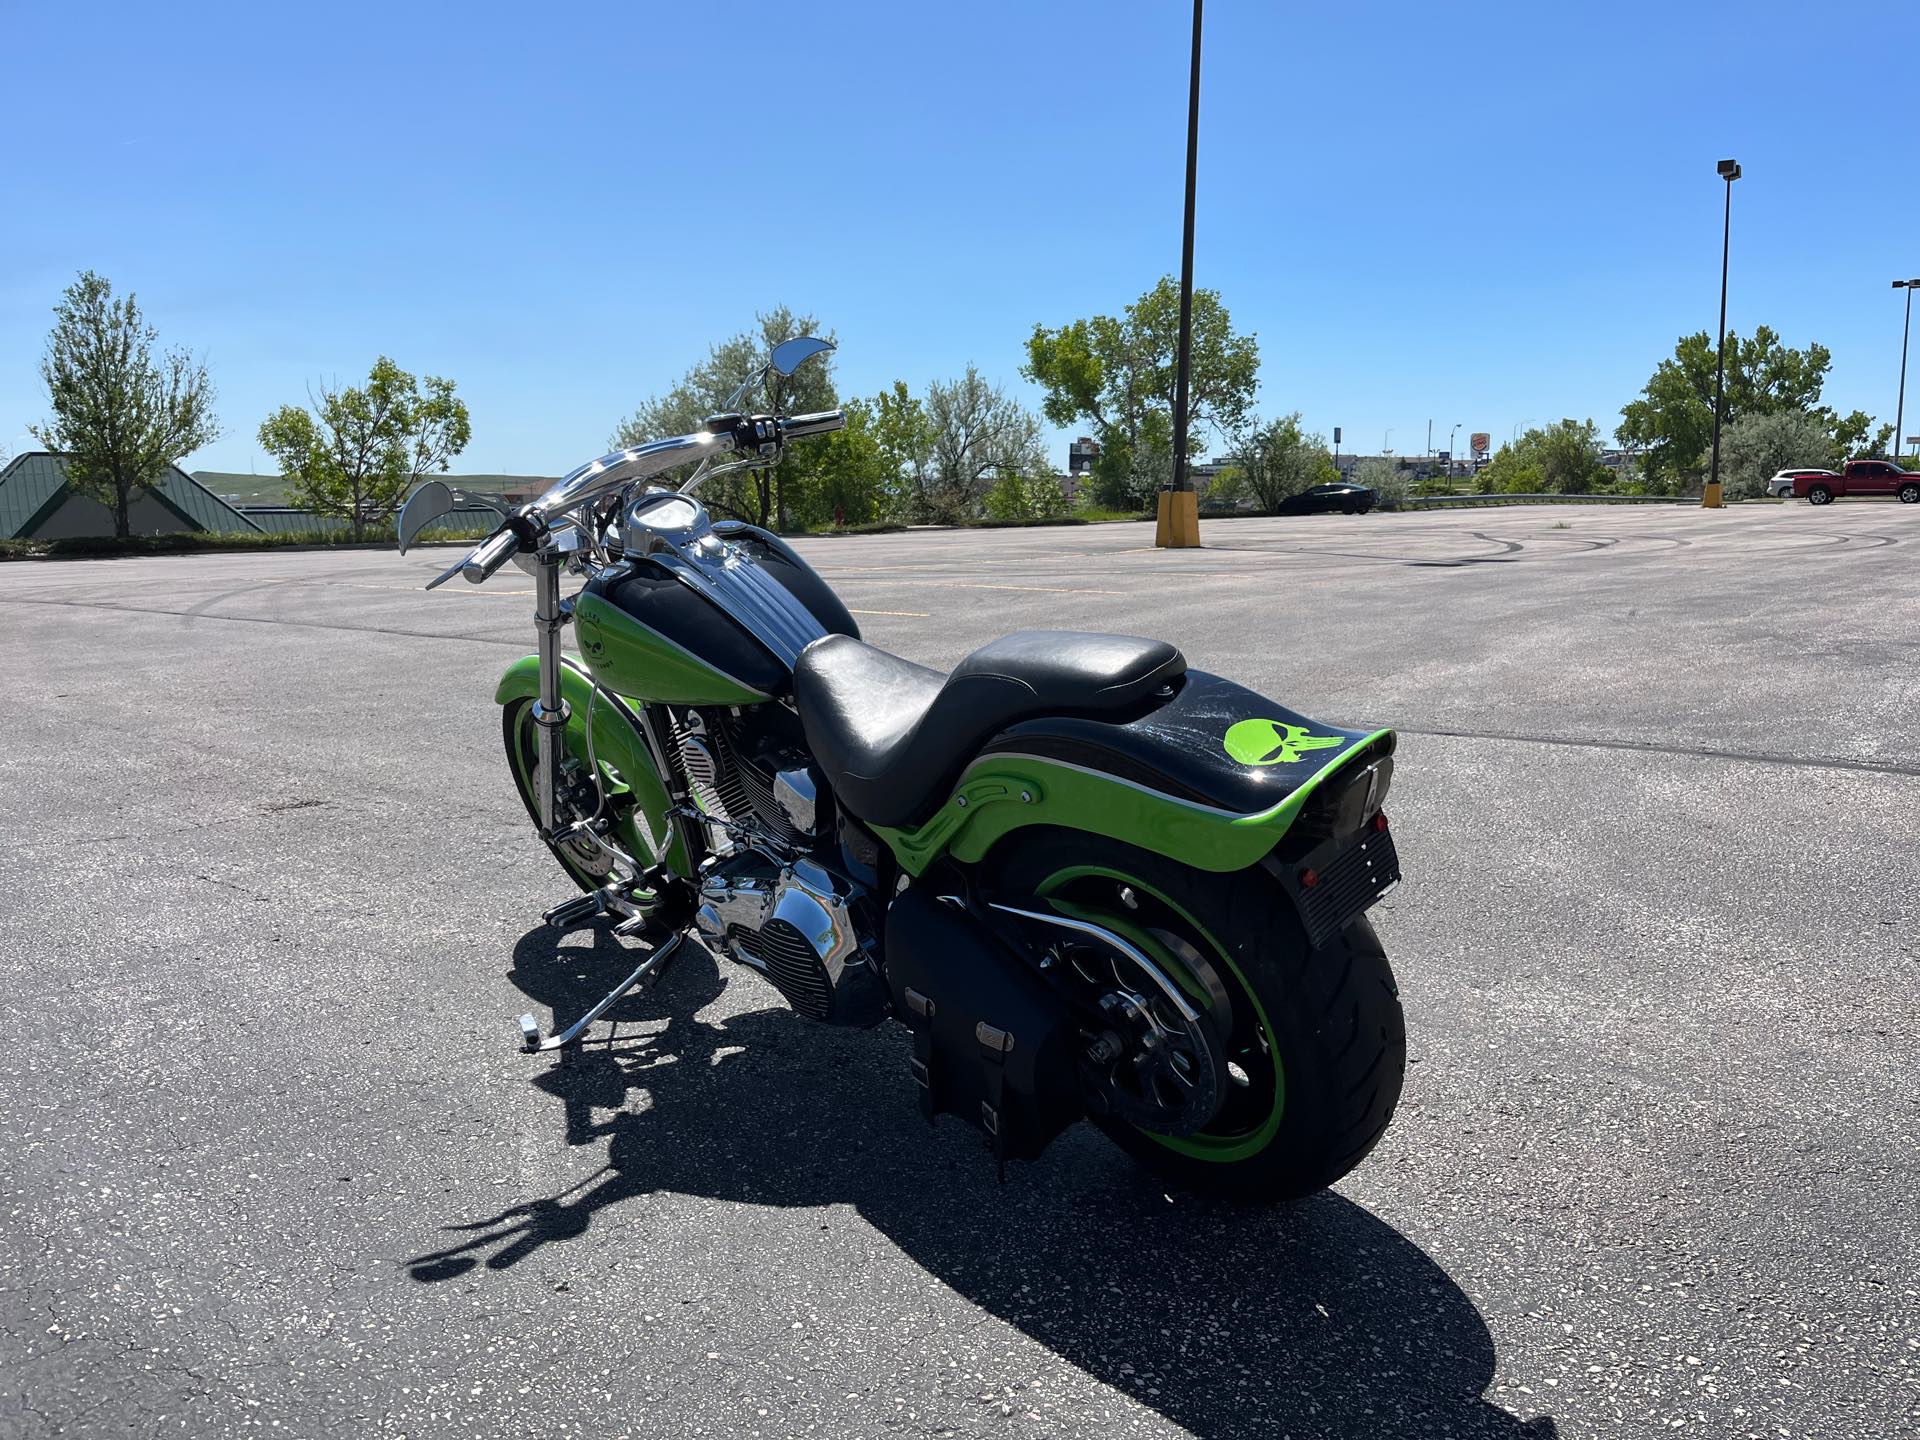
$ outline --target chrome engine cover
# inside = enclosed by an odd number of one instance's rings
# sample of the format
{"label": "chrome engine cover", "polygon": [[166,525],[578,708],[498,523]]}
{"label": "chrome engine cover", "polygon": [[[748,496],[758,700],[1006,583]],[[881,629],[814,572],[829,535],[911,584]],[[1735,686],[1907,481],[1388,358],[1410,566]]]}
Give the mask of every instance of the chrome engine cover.
{"label": "chrome engine cover", "polygon": [[783,863],[759,849],[724,857],[702,877],[696,924],[703,938],[733,959],[762,972],[800,1014],[831,1023],[865,1026],[877,1023],[887,1012],[889,996],[872,957],[871,938],[862,934],[854,912],[867,895],[863,888],[804,857]]}

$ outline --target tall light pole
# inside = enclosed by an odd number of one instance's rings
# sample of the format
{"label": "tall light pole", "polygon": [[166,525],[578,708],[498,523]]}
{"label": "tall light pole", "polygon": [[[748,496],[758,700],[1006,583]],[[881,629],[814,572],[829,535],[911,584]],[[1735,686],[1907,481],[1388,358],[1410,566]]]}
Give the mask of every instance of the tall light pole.
{"label": "tall light pole", "polygon": [[1723,257],[1713,435],[1709,479],[1703,490],[1703,508],[1723,508],[1722,488],[1719,476],[1720,443],[1723,415],[1727,282],[1730,245],[1730,222],[1731,190],[1733,182],[1741,177],[1741,168],[1736,160],[1729,159],[1718,162],[1716,171],[1726,183],[1725,213],[1723,223]]}
{"label": "tall light pole", "polygon": [[1903,328],[1899,389],[1896,411],[1896,420],[1894,440],[1894,457],[1897,461],[1902,454],[1904,443],[1904,395],[1911,316],[1911,303],[1914,289],[1920,288],[1920,278],[1904,280],[1894,280],[1891,287],[1906,289],[1906,316]]}
{"label": "tall light pole", "polygon": [[1456,422],[1453,426],[1449,437],[1448,454],[1448,479],[1452,479],[1454,475],[1455,458],[1457,454],[1456,444],[1458,431],[1461,426],[1460,422]]}
{"label": "tall light pole", "polygon": [[1187,443],[1192,316],[1193,255],[1203,0],[1193,0],[1192,30],[1179,333],[1173,420],[1174,448],[1171,491],[1163,495],[1156,540],[1158,546],[1177,548],[1198,546],[1197,502],[1188,468]]}

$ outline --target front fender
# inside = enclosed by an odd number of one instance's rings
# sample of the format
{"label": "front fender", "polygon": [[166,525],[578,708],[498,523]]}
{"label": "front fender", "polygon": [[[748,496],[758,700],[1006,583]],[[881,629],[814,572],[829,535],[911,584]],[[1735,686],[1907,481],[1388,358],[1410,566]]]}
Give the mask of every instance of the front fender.
{"label": "front fender", "polygon": [[1284,837],[1316,791],[1344,769],[1391,755],[1396,739],[1390,730],[1363,731],[1319,724],[1220,677],[1190,671],[1173,700],[1126,725],[1066,715],[1021,722],[994,738],[968,766],[937,811],[915,828],[878,831],[908,873],[919,874],[944,854],[968,863],[980,860],[1008,834],[1030,825],[1048,825],[1104,835],[1208,871],[1230,872],[1258,863]]}
{"label": "front fender", "polygon": [[[621,841],[637,859],[663,861],[675,874],[690,875],[691,867],[684,843],[671,816],[672,802],[629,704],[604,689],[597,690],[592,677],[573,660],[563,657],[561,664],[561,691],[570,713],[564,736],[569,753],[587,763],[587,719],[592,701],[592,751],[610,785],[622,790],[630,803],[620,823]],[[531,654],[514,663],[502,676],[495,692],[495,702],[502,705],[539,696],[539,660]]]}

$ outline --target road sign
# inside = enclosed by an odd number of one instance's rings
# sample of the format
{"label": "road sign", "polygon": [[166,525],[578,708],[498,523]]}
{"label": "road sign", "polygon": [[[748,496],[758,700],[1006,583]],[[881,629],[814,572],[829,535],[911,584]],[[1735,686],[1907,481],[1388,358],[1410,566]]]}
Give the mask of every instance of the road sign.
{"label": "road sign", "polygon": [[1337,426],[1333,428],[1333,442],[1336,447],[1342,442],[1342,428]]}

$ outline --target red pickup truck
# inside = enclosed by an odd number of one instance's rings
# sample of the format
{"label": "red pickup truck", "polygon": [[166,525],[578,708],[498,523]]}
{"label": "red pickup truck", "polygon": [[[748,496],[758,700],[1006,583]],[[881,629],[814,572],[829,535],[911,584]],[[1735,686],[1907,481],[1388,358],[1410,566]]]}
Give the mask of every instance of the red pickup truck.
{"label": "red pickup truck", "polygon": [[1796,477],[1793,483],[1793,495],[1806,498],[1813,505],[1825,505],[1842,496],[1895,495],[1904,503],[1920,503],[1920,471],[1908,471],[1887,460],[1864,459],[1848,461],[1839,475],[1810,473]]}

